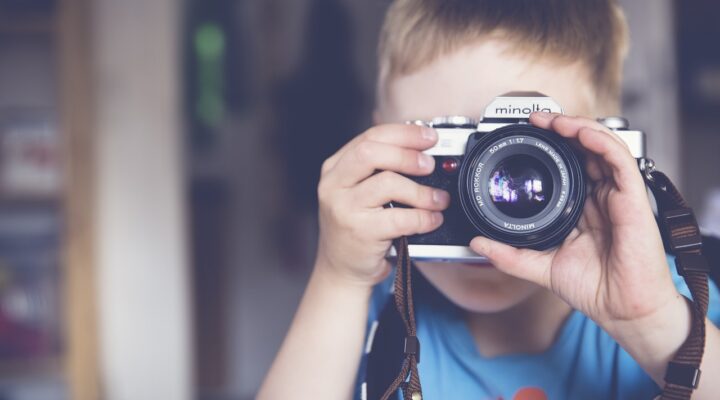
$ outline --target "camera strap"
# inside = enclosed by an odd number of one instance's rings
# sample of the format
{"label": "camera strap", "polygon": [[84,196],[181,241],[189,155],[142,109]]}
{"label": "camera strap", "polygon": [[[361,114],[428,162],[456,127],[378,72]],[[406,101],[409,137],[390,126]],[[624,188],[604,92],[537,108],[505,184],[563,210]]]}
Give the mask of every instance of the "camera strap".
{"label": "camera strap", "polygon": [[404,354],[400,372],[382,396],[380,400],[388,400],[401,388],[404,400],[422,400],[422,393],[419,375],[417,366],[419,362],[420,352],[420,346],[417,334],[412,288],[412,265],[408,249],[408,242],[406,237],[402,237],[394,241],[397,254],[397,263],[394,281],[394,299],[396,308],[401,317],[405,329]]}
{"label": "camera strap", "polygon": [[[675,256],[675,262],[678,274],[683,277],[691,293],[692,300],[686,298],[692,308],[692,321],[690,334],[668,365],[661,400],[690,400],[692,393],[698,386],[701,373],[700,369],[705,345],[705,321],[709,300],[708,277],[710,270],[709,265],[702,253],[702,237],[693,212],[677,189],[666,175],[654,169],[654,163],[650,160],[644,160],[642,167],[645,182],[650,189],[656,201],[658,213],[658,223],[666,251]],[[396,308],[401,317],[405,330],[404,353],[400,371],[380,400],[388,400],[401,388],[404,400],[422,400],[422,392],[417,365],[420,359],[420,344],[417,337],[412,287],[412,264],[409,254],[407,237],[402,237],[394,241],[397,254],[397,263],[394,281],[394,300]]]}
{"label": "camera strap", "polygon": [[658,222],[666,251],[675,256],[675,262],[678,274],[683,277],[691,293],[692,299],[685,299],[690,303],[692,311],[691,330],[688,337],[668,365],[665,377],[665,384],[660,400],[690,400],[693,391],[698,387],[701,372],[700,368],[705,346],[705,320],[709,303],[708,283],[709,265],[702,253],[702,237],[692,209],[687,204],[680,193],[665,174],[655,170],[652,160],[645,160],[643,167],[644,179],[653,194],[657,204]]}

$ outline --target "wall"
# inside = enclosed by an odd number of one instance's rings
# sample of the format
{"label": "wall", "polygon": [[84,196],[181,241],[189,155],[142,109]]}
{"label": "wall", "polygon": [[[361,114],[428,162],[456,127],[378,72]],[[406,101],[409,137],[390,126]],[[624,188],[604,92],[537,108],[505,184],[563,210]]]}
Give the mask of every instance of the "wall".
{"label": "wall", "polygon": [[190,335],[184,199],[184,168],[181,160],[183,131],[180,124],[179,103],[179,73],[180,3],[172,0],[99,0],[94,3],[94,53],[96,93],[96,171],[97,249],[101,375],[105,396],[109,400],[152,400],[163,399],[186,400],[192,398]]}
{"label": "wall", "polygon": [[675,54],[675,31],[673,11],[673,2],[669,0],[625,0],[621,2],[626,13],[631,33],[630,53],[625,68],[624,103],[623,113],[630,121],[631,127],[645,131],[647,135],[647,152],[649,157],[655,160],[658,167],[683,188],[681,183],[682,169],[680,162],[680,139],[677,91],[678,87]]}

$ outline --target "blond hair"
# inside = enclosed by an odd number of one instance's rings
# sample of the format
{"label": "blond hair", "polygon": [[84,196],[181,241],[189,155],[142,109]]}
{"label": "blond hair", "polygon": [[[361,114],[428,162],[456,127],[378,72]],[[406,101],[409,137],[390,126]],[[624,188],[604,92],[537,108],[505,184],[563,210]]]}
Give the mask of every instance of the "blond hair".
{"label": "blond hair", "polygon": [[395,0],[388,9],[380,36],[379,47],[379,69],[377,93],[379,105],[386,94],[388,83],[394,78],[413,73],[441,57],[490,35],[510,41],[513,50],[536,56],[548,56],[570,63],[580,61],[587,67],[599,101],[619,104],[622,77],[622,65],[628,48],[628,31],[624,14],[615,0]]}

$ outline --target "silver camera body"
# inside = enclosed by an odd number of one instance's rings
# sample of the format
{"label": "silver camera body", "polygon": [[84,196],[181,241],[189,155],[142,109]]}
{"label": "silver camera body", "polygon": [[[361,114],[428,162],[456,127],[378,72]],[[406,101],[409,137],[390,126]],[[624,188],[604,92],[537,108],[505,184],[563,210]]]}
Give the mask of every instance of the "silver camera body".
{"label": "silver camera body", "polygon": [[[585,201],[585,177],[583,159],[559,135],[530,125],[528,119],[532,112],[562,113],[562,108],[551,98],[536,92],[511,92],[495,98],[486,108],[481,120],[460,116],[437,117],[430,121],[413,121],[408,123],[428,126],[435,129],[439,138],[437,144],[424,152],[435,158],[436,171],[426,177],[410,177],[421,184],[444,189],[451,194],[451,204],[444,213],[444,224],[434,232],[409,237],[409,255],[413,260],[439,262],[481,263],[488,261],[467,246],[472,237],[482,235],[519,247],[543,249],[558,246],[576,224]],[[597,120],[623,140],[636,160],[644,160],[646,152],[645,136],[642,131],[629,129],[628,121],[621,117],[608,117]],[[396,253],[392,248],[388,256],[393,257]]]}

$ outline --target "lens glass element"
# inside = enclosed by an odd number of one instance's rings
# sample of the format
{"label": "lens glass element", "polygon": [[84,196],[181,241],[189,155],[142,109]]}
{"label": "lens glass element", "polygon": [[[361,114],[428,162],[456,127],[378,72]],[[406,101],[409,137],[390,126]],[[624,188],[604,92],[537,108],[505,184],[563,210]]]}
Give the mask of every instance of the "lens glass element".
{"label": "lens glass element", "polygon": [[500,162],[490,174],[488,187],[490,199],[500,212],[514,218],[528,218],[536,215],[546,208],[552,197],[553,185],[553,178],[547,167],[536,158],[525,154],[517,154],[508,157]]}

